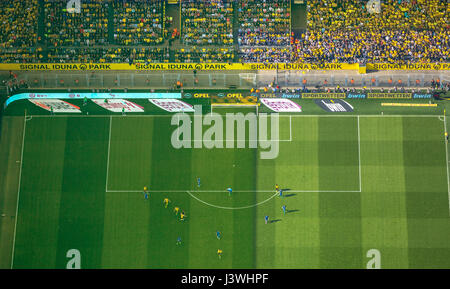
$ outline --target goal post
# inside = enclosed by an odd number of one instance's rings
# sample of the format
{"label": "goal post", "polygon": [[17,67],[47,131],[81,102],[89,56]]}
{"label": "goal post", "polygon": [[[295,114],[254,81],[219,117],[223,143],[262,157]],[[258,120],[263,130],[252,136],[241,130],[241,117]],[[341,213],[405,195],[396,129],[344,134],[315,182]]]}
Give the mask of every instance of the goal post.
{"label": "goal post", "polygon": [[229,110],[236,109],[250,109],[248,110],[254,109],[254,113],[255,111],[256,115],[259,115],[259,103],[211,103],[211,113],[213,113],[214,109],[231,109]]}

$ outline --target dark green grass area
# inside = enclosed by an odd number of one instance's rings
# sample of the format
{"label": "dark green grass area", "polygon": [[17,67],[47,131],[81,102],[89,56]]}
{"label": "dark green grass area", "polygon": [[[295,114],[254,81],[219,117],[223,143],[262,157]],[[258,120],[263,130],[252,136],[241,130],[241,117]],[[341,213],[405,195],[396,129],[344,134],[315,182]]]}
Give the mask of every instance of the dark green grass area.
{"label": "dark green grass area", "polygon": [[[446,160],[440,156],[445,155],[445,148],[442,144],[443,123],[434,121],[430,119],[423,120],[417,119],[403,119],[403,139],[405,174],[406,204],[408,220],[409,258],[411,268],[448,268],[450,261],[449,195],[442,194],[443,189],[449,187],[446,178],[442,178],[442,172],[446,170]],[[421,134],[415,127],[427,127],[428,134]]]}
{"label": "dark green grass area", "polygon": [[[167,116],[122,117],[105,115],[93,117],[33,117],[26,122],[26,126],[13,268],[65,268],[68,260],[66,254],[69,249],[80,250],[82,268],[365,268],[369,260],[366,256],[368,249],[380,250],[382,268],[450,268],[450,239],[446,148],[443,136],[445,124],[437,117],[304,116],[280,119],[280,151],[277,159],[260,159],[260,148],[236,148],[232,149],[174,148],[170,140],[175,127]],[[254,108],[215,109],[220,114],[254,111]],[[284,197],[274,196],[275,183],[286,189]],[[188,215],[183,222],[173,211],[175,206]],[[150,188],[150,198],[146,201],[142,192],[144,185]],[[171,199],[167,209],[163,204],[164,198]],[[232,197],[225,191],[228,186],[233,188]],[[222,232],[222,240],[216,239],[216,231]],[[221,260],[217,255],[218,248],[224,251]],[[283,215],[282,205],[287,205],[288,213]],[[266,215],[270,217],[269,225],[263,222]],[[201,177],[201,187],[197,186],[196,178]],[[175,244],[179,236],[182,240],[181,245]]]}

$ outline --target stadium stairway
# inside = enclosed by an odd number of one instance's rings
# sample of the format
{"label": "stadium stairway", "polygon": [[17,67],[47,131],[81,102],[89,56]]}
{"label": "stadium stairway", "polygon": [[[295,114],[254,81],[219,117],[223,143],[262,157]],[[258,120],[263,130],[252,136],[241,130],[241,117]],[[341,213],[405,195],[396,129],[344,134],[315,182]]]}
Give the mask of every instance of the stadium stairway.
{"label": "stadium stairway", "polygon": [[44,22],[45,22],[44,16],[45,18],[44,7],[44,2],[43,0],[39,0],[38,3],[38,17],[37,22],[38,20],[38,27],[37,32],[38,40],[40,37],[41,41],[39,42],[40,41],[36,42],[39,44],[43,44],[44,42],[45,26]]}
{"label": "stadium stairway", "polygon": [[[172,30],[176,28],[179,31],[181,31],[181,13],[180,6],[176,0],[175,2],[177,3],[173,3],[173,4],[169,2],[165,7],[165,16],[168,17],[172,17],[173,21],[172,25],[169,27],[169,30]],[[180,44],[180,40],[178,39],[172,43],[172,46],[177,46]]]}
{"label": "stadium stairway", "polygon": [[44,0],[38,0],[38,14],[37,23],[38,21],[37,30],[37,38],[36,43],[38,47],[40,47],[39,46],[43,48],[42,54],[43,58],[42,57],[41,61],[46,62],[48,58],[48,53],[46,48],[45,37],[46,32],[45,21],[45,13]]}
{"label": "stadium stairway", "polygon": [[307,27],[307,12],[306,3],[300,3],[295,0],[291,0],[291,30],[297,38],[303,33],[306,31]]}
{"label": "stadium stairway", "polygon": [[234,54],[234,60],[235,62],[239,62],[239,54],[238,33],[240,24],[239,22],[238,5],[236,1],[234,1],[232,5],[233,5],[233,44],[235,53]]}

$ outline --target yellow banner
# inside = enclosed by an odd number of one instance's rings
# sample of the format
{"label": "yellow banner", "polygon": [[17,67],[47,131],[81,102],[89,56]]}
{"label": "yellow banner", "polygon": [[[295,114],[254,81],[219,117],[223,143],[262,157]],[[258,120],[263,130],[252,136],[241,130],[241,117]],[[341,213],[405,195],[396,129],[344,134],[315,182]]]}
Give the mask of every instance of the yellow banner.
{"label": "yellow banner", "polygon": [[315,64],[289,63],[275,63],[271,64],[253,63],[234,63],[230,64],[226,63],[165,63],[135,64],[131,65],[122,63],[118,64],[114,63],[98,63],[82,64],[78,63],[56,64],[47,64],[0,64],[0,70],[27,71],[27,70],[36,71],[180,71],[184,70],[213,71],[242,70],[249,70],[253,71],[258,70],[359,70],[359,64],[323,64],[319,65]]}
{"label": "yellow banner", "polygon": [[387,106],[404,107],[437,107],[437,104],[418,103],[417,103],[382,103],[381,106]]}
{"label": "yellow banner", "polygon": [[[263,70],[354,70],[359,71],[361,65],[357,64],[334,63],[316,64],[294,63],[194,63],[166,63],[134,64],[130,65],[126,63],[70,63],[64,64],[58,63],[52,64],[0,64],[0,70],[5,71],[11,70],[16,71],[110,71],[181,71],[186,70],[211,71],[246,70],[250,71]],[[450,70],[450,63],[434,63],[412,64],[398,64],[379,63],[375,64],[366,64],[366,70]]]}
{"label": "yellow banner", "polygon": [[412,93],[368,93],[367,96],[368,99],[412,99]]}
{"label": "yellow banner", "polygon": [[366,66],[367,70],[450,70],[450,63],[427,63],[405,64],[396,64],[382,63],[379,63],[375,64],[367,64]]}
{"label": "yellow banner", "polygon": [[346,94],[344,93],[302,93],[302,98],[305,99],[344,99],[346,98]]}

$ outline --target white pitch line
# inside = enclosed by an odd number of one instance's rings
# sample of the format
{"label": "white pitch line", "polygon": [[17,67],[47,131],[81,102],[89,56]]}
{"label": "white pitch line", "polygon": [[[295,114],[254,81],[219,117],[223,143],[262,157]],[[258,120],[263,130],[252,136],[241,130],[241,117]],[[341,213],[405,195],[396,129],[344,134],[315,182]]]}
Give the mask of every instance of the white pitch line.
{"label": "white pitch line", "polygon": [[109,172],[109,168],[110,150],[111,141],[112,121],[112,117],[110,117],[109,135],[108,147],[107,162],[106,180],[106,186],[105,184],[106,190],[107,193],[108,191],[108,186]]}
{"label": "white pitch line", "polygon": [[[448,146],[447,141],[445,138],[444,141],[446,152],[446,159],[447,177],[448,190],[449,206],[449,217],[450,215],[450,186],[449,173],[449,169],[448,162],[449,164],[448,157]],[[446,117],[444,114],[444,129],[446,133],[447,131],[446,121]]]}
{"label": "white pitch line", "polygon": [[288,141],[292,142],[292,117],[290,114],[290,140]]}
{"label": "white pitch line", "polygon": [[[286,193],[358,193],[361,191],[343,190],[287,190]],[[233,193],[271,193],[275,190],[252,190],[234,191],[233,189]],[[149,193],[186,193],[186,190],[150,190]],[[109,190],[105,193],[139,193],[143,192],[143,190]],[[227,193],[227,190],[199,190],[197,191],[188,191],[194,193]]]}
{"label": "white pitch line", "polygon": [[187,192],[191,197],[200,202],[208,206],[220,209],[231,210],[236,210],[252,208],[263,204],[269,201],[279,194],[277,193],[276,193],[269,198],[261,202],[251,205],[239,207],[227,207],[214,205],[204,201],[198,198],[192,194],[190,193],[192,192],[188,191]]}
{"label": "white pitch line", "polygon": [[359,167],[359,191],[362,192],[362,183],[361,166],[361,156],[360,151],[361,153],[360,144],[360,120],[359,115],[357,119],[358,135],[358,149]]}
{"label": "white pitch line", "polygon": [[[268,141],[266,140],[246,140],[248,139],[240,140],[234,140],[236,139],[230,140],[220,140],[214,139],[214,141],[223,142],[233,141],[238,142],[246,142],[259,141],[257,142]],[[269,140],[271,141],[286,142],[292,142],[292,140],[284,139],[286,140],[282,139],[276,140],[277,139],[273,140]],[[204,140],[190,140],[193,142],[204,142]]]}
{"label": "white pitch line", "polygon": [[24,146],[26,130],[26,126],[27,118],[26,113],[24,117],[23,135],[21,152],[21,156],[19,172],[18,188],[17,199],[16,207],[15,222],[13,240],[12,252],[11,261],[11,269],[13,269],[14,261],[15,245],[16,235],[17,225],[18,213],[20,197],[21,181],[23,162]]}
{"label": "white pitch line", "polygon": [[[392,118],[405,117],[409,117],[413,118],[416,117],[433,118],[437,118],[441,116],[432,114],[414,115],[338,115],[340,114],[332,115],[318,115],[298,114],[294,115],[280,114],[279,117],[292,117],[296,118],[307,117],[325,117],[329,118],[336,117],[362,117],[387,118],[392,117]],[[43,118],[64,118],[64,117],[68,118],[72,117],[74,118],[79,117],[79,118],[83,117],[92,118],[108,118],[106,117],[119,118],[117,117],[123,118],[123,115],[52,115],[54,116],[48,115],[35,115],[32,117]],[[154,117],[159,117],[164,118],[170,117],[174,116],[170,114],[166,115],[134,115],[128,114],[127,117],[141,118]]]}

